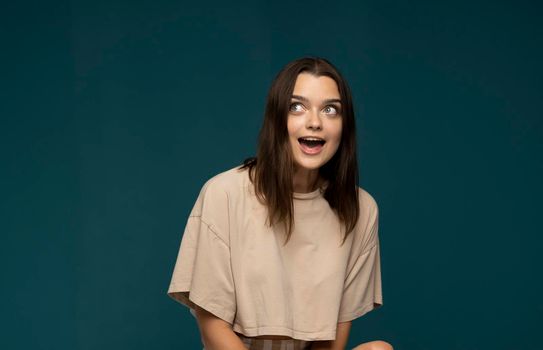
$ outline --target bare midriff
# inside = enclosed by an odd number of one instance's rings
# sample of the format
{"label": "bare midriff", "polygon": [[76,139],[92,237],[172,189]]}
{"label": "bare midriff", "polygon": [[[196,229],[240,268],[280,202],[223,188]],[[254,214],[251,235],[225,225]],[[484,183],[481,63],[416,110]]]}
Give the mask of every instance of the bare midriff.
{"label": "bare midriff", "polygon": [[277,335],[265,335],[250,337],[244,335],[236,332],[236,334],[240,335],[246,338],[264,339],[273,340],[289,340],[294,338],[292,338],[287,336]]}

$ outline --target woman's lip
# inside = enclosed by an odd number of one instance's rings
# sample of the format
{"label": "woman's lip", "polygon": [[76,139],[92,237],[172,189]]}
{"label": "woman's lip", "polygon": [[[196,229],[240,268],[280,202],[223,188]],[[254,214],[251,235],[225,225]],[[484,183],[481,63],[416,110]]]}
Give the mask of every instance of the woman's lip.
{"label": "woman's lip", "polygon": [[302,139],[307,138],[312,139],[316,139],[322,141],[323,141],[323,143],[327,142],[323,139],[319,137],[309,136],[301,136],[303,137],[299,137],[298,140],[299,142]]}
{"label": "woman's lip", "polygon": [[316,147],[308,147],[304,144],[300,142],[298,142],[300,146],[300,148],[304,154],[312,155],[319,154],[324,146],[325,145],[320,145]]}

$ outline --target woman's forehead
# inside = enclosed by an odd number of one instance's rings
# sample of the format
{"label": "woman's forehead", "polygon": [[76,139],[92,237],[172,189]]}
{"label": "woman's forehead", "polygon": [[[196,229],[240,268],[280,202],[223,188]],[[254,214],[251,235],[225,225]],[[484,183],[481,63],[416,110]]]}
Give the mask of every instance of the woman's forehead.
{"label": "woman's forehead", "polygon": [[307,99],[341,99],[336,81],[330,77],[326,76],[317,76],[307,73],[300,73],[297,77],[292,94]]}

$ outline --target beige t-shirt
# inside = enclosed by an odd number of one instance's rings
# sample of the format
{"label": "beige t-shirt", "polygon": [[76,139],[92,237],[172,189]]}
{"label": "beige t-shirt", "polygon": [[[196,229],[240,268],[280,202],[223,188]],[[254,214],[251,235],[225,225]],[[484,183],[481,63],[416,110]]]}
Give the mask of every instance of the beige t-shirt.
{"label": "beige t-shirt", "polygon": [[344,245],[340,246],[343,233],[338,219],[319,189],[309,193],[294,193],[294,229],[288,243],[284,246],[285,234],[281,224],[270,228],[265,224],[267,208],[257,201],[247,168],[239,171],[236,167],[214,176],[204,184],[187,221],[167,295],[194,310],[196,304],[232,325],[234,331],[249,336],[282,335],[306,341],[335,340],[337,323],[353,320],[382,305],[382,297],[378,229],[378,207],[372,196],[359,186],[360,216],[355,229],[348,237]]}

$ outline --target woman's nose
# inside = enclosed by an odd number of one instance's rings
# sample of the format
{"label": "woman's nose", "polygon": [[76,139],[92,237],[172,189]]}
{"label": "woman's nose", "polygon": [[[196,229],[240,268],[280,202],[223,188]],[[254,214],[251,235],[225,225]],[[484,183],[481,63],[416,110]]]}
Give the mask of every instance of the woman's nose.
{"label": "woman's nose", "polygon": [[309,111],[308,115],[307,126],[308,128],[313,129],[321,129],[322,127],[322,122],[319,115],[318,116],[318,112],[314,111]]}

